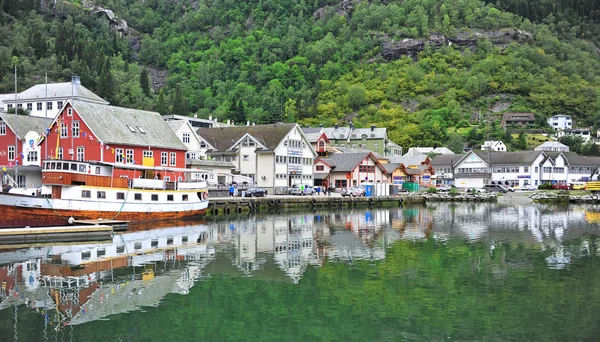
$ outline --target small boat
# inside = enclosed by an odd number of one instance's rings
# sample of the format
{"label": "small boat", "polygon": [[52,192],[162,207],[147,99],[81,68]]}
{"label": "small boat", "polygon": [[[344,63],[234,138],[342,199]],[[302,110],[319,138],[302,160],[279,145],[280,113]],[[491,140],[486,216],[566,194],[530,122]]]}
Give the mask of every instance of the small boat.
{"label": "small boat", "polygon": [[208,205],[208,191],[206,182],[199,175],[199,170],[144,166],[140,165],[88,161],[58,160],[45,160],[42,166],[42,186],[38,191],[21,193],[0,193],[0,228],[33,226],[34,227],[72,224],[77,220],[115,220],[137,222],[196,218],[205,215]]}

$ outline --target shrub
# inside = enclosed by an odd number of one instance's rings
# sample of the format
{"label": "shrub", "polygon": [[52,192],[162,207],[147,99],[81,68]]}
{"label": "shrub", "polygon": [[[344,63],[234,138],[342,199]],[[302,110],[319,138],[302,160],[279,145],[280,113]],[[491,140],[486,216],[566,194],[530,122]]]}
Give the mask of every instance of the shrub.
{"label": "shrub", "polygon": [[454,196],[458,195],[459,193],[458,189],[454,187],[450,189],[449,194],[449,195]]}
{"label": "shrub", "polygon": [[433,186],[429,187],[428,187],[426,191],[428,193],[432,194],[437,193],[437,188]]}

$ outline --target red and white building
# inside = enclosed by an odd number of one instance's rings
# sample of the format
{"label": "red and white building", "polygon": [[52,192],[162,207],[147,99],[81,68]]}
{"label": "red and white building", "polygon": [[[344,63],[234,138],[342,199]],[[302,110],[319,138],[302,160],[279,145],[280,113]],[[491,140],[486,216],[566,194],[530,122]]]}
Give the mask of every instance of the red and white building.
{"label": "red and white building", "polygon": [[159,113],[80,101],[67,101],[52,122],[45,137],[41,142],[41,150],[48,149],[50,158],[67,160],[88,161],[98,161],[106,163],[113,163],[117,166],[129,166],[122,176],[131,178],[136,177],[136,169],[140,169],[144,166],[149,167],[158,167],[165,170],[161,173],[156,173],[157,178],[169,181],[179,181],[184,179],[183,175],[174,169],[185,169],[187,148],[163,119]]}
{"label": "red and white building", "polygon": [[373,152],[367,151],[366,152],[344,153],[334,153],[325,158],[318,157],[314,162],[315,174],[319,174],[322,186],[327,187],[333,186],[337,188],[352,187],[356,187],[363,183],[383,183],[388,182],[388,176],[382,163],[379,162]]}

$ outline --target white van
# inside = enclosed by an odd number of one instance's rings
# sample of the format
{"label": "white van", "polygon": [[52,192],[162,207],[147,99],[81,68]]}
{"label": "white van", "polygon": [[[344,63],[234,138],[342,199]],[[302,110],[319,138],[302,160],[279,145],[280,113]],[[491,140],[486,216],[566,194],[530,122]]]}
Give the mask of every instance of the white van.
{"label": "white van", "polygon": [[302,184],[294,184],[289,190],[289,194],[292,195],[311,195],[315,193],[316,191],[313,187],[312,185]]}

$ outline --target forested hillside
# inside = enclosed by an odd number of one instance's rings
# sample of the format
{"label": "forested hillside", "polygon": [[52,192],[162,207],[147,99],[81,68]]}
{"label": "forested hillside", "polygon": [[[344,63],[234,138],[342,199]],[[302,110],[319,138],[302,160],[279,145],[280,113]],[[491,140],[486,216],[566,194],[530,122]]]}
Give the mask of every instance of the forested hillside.
{"label": "forested hillside", "polygon": [[[591,0],[500,0],[484,2],[479,0],[408,0],[400,1],[316,0],[312,1],[272,0],[145,0],[58,0],[55,5],[53,0],[1,0],[0,68],[0,93],[13,92],[12,56],[18,56],[19,90],[43,81],[46,72],[51,81],[68,81],[71,75],[80,75],[84,85],[117,105],[156,110],[160,112],[216,117],[220,120],[264,122],[293,121],[311,125],[353,122],[357,126],[375,125],[389,127],[392,139],[405,146],[445,144],[455,129],[478,123],[464,138],[474,143],[483,138],[502,138],[497,122],[503,111],[534,111],[543,127],[544,118],[559,113],[573,115],[579,126],[600,126],[600,50],[597,44],[598,2]],[[128,28],[118,28],[92,5],[98,5],[113,11],[118,20],[126,20]]]}

